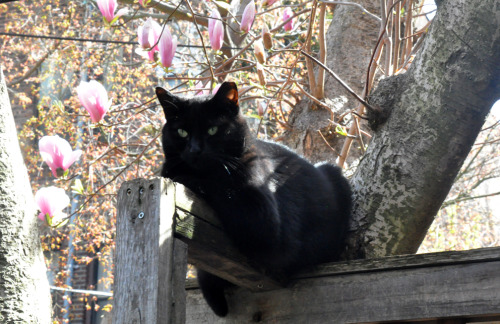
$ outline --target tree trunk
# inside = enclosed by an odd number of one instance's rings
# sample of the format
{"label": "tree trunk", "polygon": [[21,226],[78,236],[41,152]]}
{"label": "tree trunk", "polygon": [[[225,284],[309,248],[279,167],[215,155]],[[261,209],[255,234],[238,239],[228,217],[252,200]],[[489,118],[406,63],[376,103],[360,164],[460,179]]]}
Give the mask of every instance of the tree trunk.
{"label": "tree trunk", "polygon": [[[380,27],[380,22],[362,12],[358,7],[347,5],[337,5],[334,12],[333,19],[326,33],[327,46],[327,55],[326,65],[330,68],[357,93],[361,96],[366,78],[366,70],[370,60],[371,52],[376,44]],[[330,123],[331,113],[327,109],[312,107],[310,100],[302,100],[292,111],[289,120],[292,129],[287,131],[283,138],[285,144],[314,162],[325,161],[334,161],[341,152],[344,137],[335,134],[335,127]],[[327,74],[325,80],[325,102],[332,110],[336,118],[350,109],[356,108],[357,102],[337,81]],[[362,0],[358,3],[373,14],[380,15],[380,0]],[[336,153],[326,144],[325,140],[335,149]],[[357,154],[350,154],[354,157],[359,156],[360,150]]]}
{"label": "tree trunk", "polygon": [[14,120],[11,109],[3,74],[0,68],[0,323],[51,323],[51,299],[41,247],[37,224],[36,211],[27,172],[19,146]]}
{"label": "tree trunk", "polygon": [[349,257],[373,257],[416,252],[428,229],[447,194],[461,166],[476,138],[492,105],[500,96],[500,3],[496,0],[471,1],[467,0],[443,1],[421,49],[407,73],[381,82],[371,99],[371,103],[390,115],[386,122],[378,126],[370,145],[351,181],[354,193],[354,208]]}

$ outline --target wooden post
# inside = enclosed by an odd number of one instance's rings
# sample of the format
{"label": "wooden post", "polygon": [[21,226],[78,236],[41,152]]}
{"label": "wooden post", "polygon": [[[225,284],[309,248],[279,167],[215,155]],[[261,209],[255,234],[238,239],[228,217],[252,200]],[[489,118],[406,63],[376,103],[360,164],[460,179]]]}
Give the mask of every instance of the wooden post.
{"label": "wooden post", "polygon": [[114,292],[113,324],[176,324],[185,322],[185,280],[187,261],[187,248],[184,242],[173,238],[173,232],[175,209],[175,190],[166,190],[173,184],[157,177],[151,180],[138,179],[124,183],[119,191],[118,200]]}

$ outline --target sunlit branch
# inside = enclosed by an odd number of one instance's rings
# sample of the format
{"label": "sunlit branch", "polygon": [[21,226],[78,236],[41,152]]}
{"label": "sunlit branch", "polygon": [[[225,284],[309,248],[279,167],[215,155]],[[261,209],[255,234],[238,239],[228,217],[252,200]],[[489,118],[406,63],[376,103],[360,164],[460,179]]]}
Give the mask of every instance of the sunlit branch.
{"label": "sunlit branch", "polygon": [[383,20],[381,18],[365,9],[363,6],[358,3],[353,2],[337,1],[319,0],[319,1],[323,3],[328,4],[345,5],[358,7],[360,9],[366,14],[380,22]]}
{"label": "sunlit branch", "polygon": [[[305,43],[305,48],[308,53],[312,53],[312,36],[318,3],[317,1],[314,1],[311,13],[309,19],[309,23],[308,30]],[[317,87],[313,64],[311,59],[306,59],[306,67],[308,75],[310,92],[316,95],[317,91]]]}
{"label": "sunlit branch", "polygon": [[[149,7],[153,7],[159,11],[170,15],[174,18],[185,21],[196,22],[204,26],[208,26],[208,19],[195,19],[192,13],[185,12],[177,9],[177,6],[173,6],[161,1],[151,0],[149,3]],[[133,0],[118,0],[118,2],[129,5],[133,5],[135,1]]]}

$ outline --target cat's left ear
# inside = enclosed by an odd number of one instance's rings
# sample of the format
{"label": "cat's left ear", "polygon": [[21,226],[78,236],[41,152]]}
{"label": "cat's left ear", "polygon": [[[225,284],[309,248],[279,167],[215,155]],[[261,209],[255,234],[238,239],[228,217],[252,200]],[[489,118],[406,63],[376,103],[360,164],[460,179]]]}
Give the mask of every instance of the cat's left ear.
{"label": "cat's left ear", "polygon": [[173,95],[162,87],[157,87],[156,90],[156,94],[159,101],[163,108],[164,113],[167,120],[172,119],[178,114],[179,108],[178,104],[179,102],[177,97]]}
{"label": "cat's left ear", "polygon": [[235,82],[224,82],[220,87],[215,95],[216,99],[227,101],[235,105],[236,106],[238,106],[238,90]]}

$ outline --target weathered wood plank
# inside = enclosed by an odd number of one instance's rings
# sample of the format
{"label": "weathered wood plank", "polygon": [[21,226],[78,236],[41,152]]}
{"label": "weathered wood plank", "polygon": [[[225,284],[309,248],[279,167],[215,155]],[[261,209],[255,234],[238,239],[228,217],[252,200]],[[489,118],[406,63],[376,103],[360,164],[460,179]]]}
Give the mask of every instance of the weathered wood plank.
{"label": "weathered wood plank", "polygon": [[181,184],[166,181],[176,186],[176,214],[175,235],[188,245],[188,262],[199,268],[214,274],[239,286],[255,291],[265,291],[283,287],[277,275],[266,275],[261,271],[257,270],[248,262],[247,258],[242,255],[232,246],[231,242],[222,231],[221,226],[210,207]]}
{"label": "weathered wood plank", "polygon": [[186,264],[186,248],[182,242],[174,242],[173,231],[175,204],[175,191],[173,187],[169,188],[167,196],[167,184],[160,178],[150,180],[138,179],[123,183],[118,195],[117,234],[116,243],[114,301],[113,323],[119,324],[128,323],[171,324],[184,322],[185,316],[185,296],[184,283]]}
{"label": "weathered wood plank", "polygon": [[260,322],[259,323],[360,323],[427,319],[470,316],[500,315],[500,261],[486,261],[472,260],[454,264],[432,265],[423,265],[401,269],[372,269],[368,272],[346,272],[296,280],[289,288],[259,293],[252,293],[243,289],[235,289],[227,293],[230,312],[228,317],[222,319],[215,316],[206,305],[198,289],[189,289],[187,295],[187,323],[212,323],[216,324]]}
{"label": "weathered wood plank", "polygon": [[500,261],[500,247],[495,247],[491,248],[486,248],[464,251],[452,251],[411,255],[402,255],[379,258],[347,261],[324,264],[316,266],[314,269],[297,274],[295,278],[306,278],[355,273],[360,273],[385,270],[398,270],[421,267],[431,267],[453,265],[478,262]]}
{"label": "weathered wood plank", "polygon": [[172,271],[172,278],[169,284],[172,285],[173,301],[173,317],[171,323],[176,324],[184,324],[186,321],[186,289],[185,284],[187,269],[187,258],[188,248],[186,244],[178,239],[174,239],[174,246],[173,253],[174,259],[173,261],[174,271]]}

